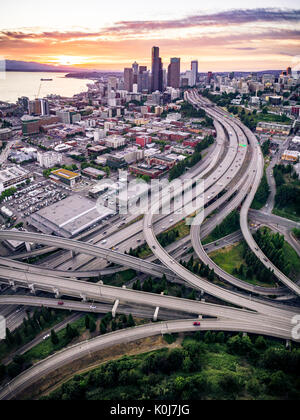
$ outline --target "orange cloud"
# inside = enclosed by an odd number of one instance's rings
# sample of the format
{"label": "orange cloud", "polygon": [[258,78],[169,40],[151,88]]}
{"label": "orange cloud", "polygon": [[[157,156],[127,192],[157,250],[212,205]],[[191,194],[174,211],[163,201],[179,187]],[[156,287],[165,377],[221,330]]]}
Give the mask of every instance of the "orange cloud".
{"label": "orange cloud", "polygon": [[300,10],[262,9],[253,9],[249,10],[232,10],[210,14],[199,14],[178,20],[152,21],[132,21],[118,22],[112,26],[97,31],[77,30],[63,32],[59,31],[23,30],[14,31],[10,30],[0,32],[0,52],[8,59],[13,59],[46,63],[57,63],[61,62],[59,57],[65,57],[64,61],[80,67],[121,70],[135,60],[145,64],[150,64],[150,50],[153,44],[160,45],[162,58],[166,65],[170,56],[182,56],[183,67],[188,67],[189,60],[197,58],[202,63],[205,69],[220,70],[227,66],[228,70],[243,66],[243,70],[253,68],[263,65],[263,69],[270,66],[278,68],[288,63],[291,56],[299,54],[300,38]]}

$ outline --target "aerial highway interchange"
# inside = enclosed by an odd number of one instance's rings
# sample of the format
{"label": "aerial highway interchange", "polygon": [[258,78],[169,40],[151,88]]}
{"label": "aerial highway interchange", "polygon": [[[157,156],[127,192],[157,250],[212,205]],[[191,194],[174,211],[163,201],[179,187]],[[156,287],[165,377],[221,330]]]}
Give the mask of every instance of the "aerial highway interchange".
{"label": "aerial highway interchange", "polygon": [[[118,232],[112,232],[110,246],[120,244],[128,248],[128,244],[137,243],[137,239],[146,241],[154,256],[144,260],[126,254],[120,250],[117,252],[102,246],[99,242],[84,242],[36,233],[0,230],[0,239],[23,240],[27,242],[45,245],[44,253],[49,249],[60,249],[79,254],[83,268],[67,270],[64,262],[55,268],[47,268],[40,265],[31,265],[8,258],[0,258],[0,281],[16,289],[23,288],[31,290],[32,296],[13,295],[0,297],[0,305],[20,305],[57,307],[55,298],[67,297],[80,298],[82,302],[65,300],[70,309],[88,312],[102,312],[101,304],[117,308],[128,305],[132,308],[132,313],[142,307],[148,308],[151,315],[158,308],[164,311],[163,322],[153,323],[105,335],[60,351],[22,373],[0,391],[0,399],[10,399],[41,377],[73,360],[119,343],[133,341],[153,335],[194,330],[193,317],[205,317],[201,322],[200,330],[237,331],[266,335],[292,341],[292,319],[300,312],[298,307],[287,304],[288,300],[300,296],[300,287],[275,267],[259,248],[253,237],[249,227],[249,218],[254,216],[250,208],[263,175],[264,160],[258,141],[252,132],[239,121],[221,109],[214,107],[195,90],[186,91],[186,99],[197,108],[203,108],[214,121],[217,133],[217,140],[209,155],[181,177],[193,180],[193,190],[198,181],[204,179],[202,197],[192,197],[188,207],[194,211],[180,212],[181,191],[172,190],[172,209],[168,215],[158,215],[163,200],[154,201],[142,219]],[[254,286],[226,273],[211,260],[201,242],[226,216],[240,206],[240,231],[251,250],[267,268],[273,271],[281,286],[276,289]],[[179,280],[192,288],[226,303],[226,305],[177,298],[104,285],[101,281],[96,284],[77,279],[102,275],[106,272],[115,272],[122,267],[128,268],[160,278],[165,275],[171,282]],[[216,285],[185,269],[169,251],[170,247],[163,248],[157,240],[157,235],[164,230],[167,221],[171,216],[173,225],[188,217],[196,213],[191,224],[190,236],[185,242],[191,244],[200,260],[209,265],[222,280],[234,286],[234,290]],[[55,294],[54,298],[41,298],[34,295],[37,290]],[[193,319],[175,319],[178,312],[192,315]],[[276,299],[267,299],[268,295],[286,297],[286,304]],[[95,258],[103,260],[104,267],[96,269]],[[119,265],[112,268],[106,266],[111,263]],[[197,208],[199,198],[202,205]],[[174,243],[173,251],[177,249]],[[210,215],[209,219],[202,223]]]}

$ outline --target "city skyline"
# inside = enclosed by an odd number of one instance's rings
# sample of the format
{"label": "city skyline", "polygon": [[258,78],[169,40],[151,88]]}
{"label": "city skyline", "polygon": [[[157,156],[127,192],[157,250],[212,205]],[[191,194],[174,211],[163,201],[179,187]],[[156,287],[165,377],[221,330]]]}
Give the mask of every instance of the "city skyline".
{"label": "city skyline", "polygon": [[76,1],[72,2],[72,9],[66,4],[61,5],[55,0],[50,5],[39,5],[37,1],[31,0],[23,5],[17,5],[18,13],[12,13],[12,8],[16,8],[16,1],[12,0],[3,10],[3,23],[0,23],[0,53],[5,59],[12,60],[34,61],[54,65],[69,65],[79,68],[121,71],[136,61],[151,68],[151,56],[149,52],[153,45],[159,45],[165,69],[172,57],[181,57],[181,71],[189,70],[191,60],[199,60],[199,72],[215,71],[254,71],[285,68],[289,65],[293,66],[293,61],[300,53],[300,7],[292,0],[284,2],[280,1],[272,2],[265,0],[259,3],[255,1],[246,8],[239,8],[237,2],[232,0],[227,4],[227,8],[218,7],[216,0],[210,3],[211,10],[206,10],[193,1],[187,6],[175,1],[157,5],[160,11],[158,20],[157,15],[156,0],[148,6],[143,7],[135,1],[129,12],[121,2],[116,1],[114,8],[104,8],[93,0],[88,0],[84,8]]}

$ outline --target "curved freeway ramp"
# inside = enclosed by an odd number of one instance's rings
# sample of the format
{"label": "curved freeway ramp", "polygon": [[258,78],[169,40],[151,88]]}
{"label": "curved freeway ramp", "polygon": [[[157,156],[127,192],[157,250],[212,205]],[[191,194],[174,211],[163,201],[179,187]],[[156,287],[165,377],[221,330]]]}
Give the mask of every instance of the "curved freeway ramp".
{"label": "curved freeway ramp", "polygon": [[[54,371],[73,362],[86,356],[121,343],[126,343],[139,340],[148,337],[158,335],[195,331],[193,324],[193,320],[181,320],[158,323],[154,323],[114,332],[106,334],[88,341],[76,344],[61,351],[36,364],[18,376],[0,390],[0,400],[6,400],[13,399],[24,390],[42,378]],[[289,335],[284,331],[270,329],[270,327],[257,324],[252,324],[245,322],[222,320],[201,320],[201,326],[196,330],[204,331],[208,330],[213,331],[242,331],[250,333],[277,336],[280,338],[290,339]]]}
{"label": "curved freeway ramp", "polygon": [[[241,228],[244,238],[252,251],[259,259],[264,264],[267,269],[271,270],[278,279],[293,292],[298,295],[300,294],[300,287],[297,285],[281,272],[266,256],[259,248],[250,231],[248,223],[248,214],[261,180],[263,175],[263,169],[264,163],[262,153],[256,138],[250,130],[237,120],[234,120],[235,124],[243,131],[255,153],[253,155],[255,159],[251,166],[251,170],[254,166],[255,176],[250,191],[246,198],[241,210],[240,220]],[[237,284],[241,282],[232,276],[228,277],[228,281],[234,282]],[[212,110],[209,110],[210,115],[215,117],[216,109]],[[218,111],[226,120],[227,115],[220,111]],[[198,101],[203,105],[199,97],[198,96]]]}

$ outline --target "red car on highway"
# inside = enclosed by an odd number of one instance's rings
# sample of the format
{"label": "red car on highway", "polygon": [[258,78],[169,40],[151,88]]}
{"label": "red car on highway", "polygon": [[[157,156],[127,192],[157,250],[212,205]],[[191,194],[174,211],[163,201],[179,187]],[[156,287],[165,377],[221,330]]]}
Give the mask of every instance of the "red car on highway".
{"label": "red car on highway", "polygon": [[58,305],[63,306],[64,304],[64,302],[63,301],[59,301],[58,304]]}
{"label": "red car on highway", "polygon": [[199,322],[194,322],[193,325],[196,326],[201,326],[201,323]]}

